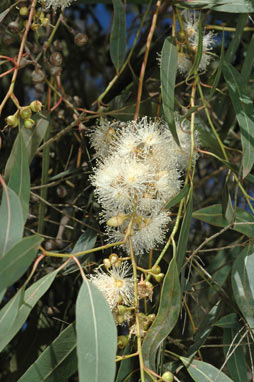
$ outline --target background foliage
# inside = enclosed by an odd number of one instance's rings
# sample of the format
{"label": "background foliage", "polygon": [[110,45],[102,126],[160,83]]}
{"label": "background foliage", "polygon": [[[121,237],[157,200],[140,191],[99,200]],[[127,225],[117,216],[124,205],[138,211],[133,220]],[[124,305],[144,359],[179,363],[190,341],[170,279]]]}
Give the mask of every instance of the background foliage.
{"label": "background foliage", "polygon": [[[194,381],[241,382],[254,381],[253,348],[254,308],[254,185],[253,165],[254,161],[254,72],[254,3],[250,0],[136,1],[124,3],[120,0],[107,1],[79,0],[63,11],[42,10],[38,2],[2,0],[0,7],[1,80],[0,85],[1,141],[0,272],[0,380],[25,382],[76,381],[130,382],[135,381]],[[140,303],[140,311],[157,316],[141,340],[129,335],[127,326],[116,326],[109,308],[103,296],[85,277],[114,251],[106,245],[103,226],[99,224],[100,207],[94,197],[89,178],[94,164],[88,137],[98,119],[103,117],[127,121],[139,116],[164,117],[177,141],[174,117],[175,110],[192,121],[200,139],[199,160],[182,175],[184,186],[180,192],[167,206],[171,211],[172,221],[166,245],[136,259],[139,268],[149,270],[159,262],[164,279],[159,282],[145,271],[153,285],[153,300]],[[179,25],[176,21],[184,8],[200,10],[204,30],[216,32],[216,45],[213,50],[214,58],[206,73],[196,72],[202,53],[198,48],[190,75],[182,76],[177,71],[177,59],[179,44]],[[34,111],[30,119],[17,119],[14,113],[37,99],[44,105],[41,110]],[[119,335],[129,338],[125,347],[119,345]],[[157,53],[161,53],[161,65],[157,59]],[[119,256],[122,250],[115,248]]]}

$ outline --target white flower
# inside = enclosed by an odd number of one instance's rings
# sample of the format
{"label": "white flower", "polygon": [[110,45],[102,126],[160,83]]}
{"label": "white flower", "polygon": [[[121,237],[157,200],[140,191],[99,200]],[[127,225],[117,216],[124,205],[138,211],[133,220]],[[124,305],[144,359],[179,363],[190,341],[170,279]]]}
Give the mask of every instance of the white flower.
{"label": "white flower", "polygon": [[180,52],[178,52],[178,69],[181,74],[185,74],[185,73],[189,72],[192,66],[192,62],[186,53]]}
{"label": "white flower", "polygon": [[65,8],[69,6],[70,6],[71,2],[76,0],[41,0],[40,0],[40,2],[46,7],[44,8],[48,8],[52,7],[54,11],[55,10],[58,8],[64,9]]}
{"label": "white flower", "polygon": [[[155,210],[152,214],[148,215],[143,214],[143,215],[137,213],[134,219],[130,236],[131,238],[135,255],[139,255],[150,250],[154,248],[159,244],[163,243],[166,233],[168,229],[168,225],[171,219],[168,213],[164,211]],[[119,227],[107,227],[107,231],[109,238],[110,242],[123,241],[128,226],[130,222],[130,217]],[[127,239],[126,248],[129,253],[129,243]]]}
{"label": "white flower", "polygon": [[90,279],[94,285],[98,288],[105,298],[109,305],[112,311],[116,308],[119,304],[127,306],[132,306],[134,298],[134,284],[133,277],[128,277],[130,273],[130,267],[127,262],[123,262],[117,267],[113,266],[106,274],[100,267],[95,270],[96,275],[90,275]]}

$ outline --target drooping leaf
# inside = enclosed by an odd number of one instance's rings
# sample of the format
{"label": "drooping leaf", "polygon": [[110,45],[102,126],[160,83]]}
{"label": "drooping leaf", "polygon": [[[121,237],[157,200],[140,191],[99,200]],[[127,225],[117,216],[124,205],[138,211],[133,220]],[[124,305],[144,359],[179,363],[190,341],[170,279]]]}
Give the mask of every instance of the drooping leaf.
{"label": "drooping leaf", "polygon": [[[216,204],[193,212],[193,218],[200,220],[215,226],[224,227],[228,225],[227,220],[223,217],[222,210],[222,204]],[[244,234],[248,237],[254,237],[254,216],[249,213],[239,208],[236,208],[235,221],[233,226],[229,228]]]}
{"label": "drooping leaf", "polygon": [[179,0],[175,3],[182,7],[186,7],[206,9],[211,9],[219,12],[240,13],[245,13],[254,12],[254,4],[249,0],[233,0],[235,1],[229,0]]}
{"label": "drooping leaf", "polygon": [[231,279],[234,296],[237,304],[241,312],[251,328],[254,328],[254,308],[253,310],[254,302],[254,249],[252,245],[248,245],[237,257],[233,265],[232,271],[232,275]]}
{"label": "drooping leaf", "polygon": [[19,198],[20,202],[22,206],[24,220],[24,224],[27,218],[29,206],[30,192],[30,177],[29,166],[26,147],[21,130],[16,139],[17,143],[10,155],[10,156],[14,155],[16,159],[12,162],[13,166],[11,170],[8,185],[13,191],[15,191]]}
{"label": "drooping leaf", "polygon": [[179,140],[177,135],[175,123],[174,118],[174,93],[176,74],[178,57],[175,39],[173,37],[169,37],[165,39],[162,50],[161,55],[160,76],[161,82],[162,102],[164,114],[170,130],[176,142],[179,144]]}
{"label": "drooping leaf", "polygon": [[186,184],[182,190],[180,190],[180,191],[173,199],[168,202],[165,208],[168,209],[172,208],[174,206],[180,202],[187,194],[189,190],[189,184]]}
{"label": "drooping leaf", "polygon": [[[73,254],[91,249],[95,246],[97,236],[96,232],[90,229],[87,229],[79,238],[73,249],[71,253]],[[77,270],[77,266],[76,262],[72,259],[66,266],[64,274],[67,274]],[[79,257],[79,262],[82,264],[89,257],[86,255]]]}
{"label": "drooping leaf", "polygon": [[179,273],[181,271],[180,270],[183,264],[187,247],[188,241],[189,233],[192,217],[193,204],[192,195],[192,190],[191,190],[188,201],[186,211],[184,215],[177,246],[177,252],[176,260]]}
{"label": "drooping leaf", "polygon": [[42,240],[39,236],[32,235],[24,238],[13,246],[0,260],[0,291],[1,291],[8,287],[18,280],[25,272],[34,259],[37,253],[40,244]]}
{"label": "drooping leaf", "polygon": [[150,369],[155,370],[155,361],[158,348],[163,340],[168,336],[175,326],[180,312],[181,300],[181,291],[177,266],[175,257],[173,257],[169,265],[168,270],[165,276],[162,288],[159,308],[158,313],[152,325],[149,329],[145,337],[142,350],[143,352],[143,357],[145,365]]}
{"label": "drooping leaf", "polygon": [[1,176],[2,181],[1,182],[3,187],[2,202],[0,208],[0,258],[16,243],[21,240],[23,232],[24,224],[22,208],[20,201],[17,195],[13,190],[6,186]]}
{"label": "drooping leaf", "polygon": [[[240,343],[237,347],[232,348],[229,351],[229,346],[223,347],[225,358],[227,357],[228,351],[233,354],[229,358],[226,364],[228,370],[233,380],[239,382],[244,382],[248,381],[247,368],[243,347]],[[230,328],[230,329],[225,328],[223,334],[223,344],[232,344],[236,345],[239,341],[242,334],[238,330]]]}
{"label": "drooping leaf", "polygon": [[214,326],[217,326],[223,328],[239,328],[239,321],[238,317],[236,313],[231,313],[224,316],[214,323]]}
{"label": "drooping leaf", "polygon": [[79,382],[113,382],[115,373],[115,359],[117,343],[117,335],[116,326],[110,309],[105,299],[98,289],[90,282],[84,281],[80,289],[77,300],[76,309],[77,350],[78,360]]}
{"label": "drooping leaf", "polygon": [[243,177],[246,177],[251,170],[254,162],[254,157],[253,153],[254,147],[254,106],[245,81],[241,74],[236,70],[233,66],[226,62],[224,62],[223,67],[223,71],[229,90],[230,97],[233,105],[240,128],[241,132],[241,137],[243,152]]}
{"label": "drooping leaf", "polygon": [[217,302],[203,319],[194,336],[194,343],[189,349],[186,355],[191,358],[191,356],[195,354],[203,343],[205,342],[210,333],[213,328],[213,324],[217,319],[221,309],[221,305],[220,302]]}
{"label": "drooping leaf", "polygon": [[212,365],[205,362],[200,361],[196,360],[191,360],[187,358],[183,357],[179,357],[187,369],[188,372],[195,382],[234,382],[230,378],[221,371]]}
{"label": "drooping leaf", "polygon": [[[29,287],[26,291],[24,295],[24,300],[21,305],[19,309],[15,320],[13,324],[10,328],[8,332],[5,336],[0,342],[0,353],[10,341],[18,332],[21,328],[29,315],[31,311],[40,298],[44,295],[51,285],[58,272],[58,269],[46,275],[42,278]],[[13,298],[17,298],[14,296],[2,309],[2,315],[6,315],[6,311],[10,309],[10,305],[13,304]]]}
{"label": "drooping leaf", "polygon": [[24,292],[23,288],[20,288],[10,301],[7,308],[3,307],[0,311],[0,343],[3,341],[8,332],[12,326],[16,318],[22,301],[22,297]]}
{"label": "drooping leaf", "polygon": [[226,183],[223,188],[222,193],[222,208],[223,216],[224,216],[228,223],[232,223],[234,218],[234,211],[231,198],[228,187],[227,183]]}
{"label": "drooping leaf", "polygon": [[115,67],[117,72],[118,72],[122,65],[123,64],[126,52],[126,21],[125,8],[121,0],[112,0],[114,9],[114,14],[113,18],[112,31],[110,37],[110,53],[111,59]]}
{"label": "drooping leaf", "polygon": [[54,382],[56,381],[67,382],[69,377],[77,370],[76,340],[75,328],[74,324],[70,324],[67,328],[65,328],[51,344],[42,352],[38,358],[23,375],[19,380],[19,382]]}

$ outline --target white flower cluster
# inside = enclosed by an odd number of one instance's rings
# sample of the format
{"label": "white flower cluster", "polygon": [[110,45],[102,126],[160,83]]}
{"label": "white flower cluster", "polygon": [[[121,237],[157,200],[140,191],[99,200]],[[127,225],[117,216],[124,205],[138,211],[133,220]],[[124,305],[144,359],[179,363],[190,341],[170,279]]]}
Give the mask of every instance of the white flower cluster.
{"label": "white flower cluster", "polygon": [[[167,202],[179,192],[181,185],[180,177],[182,169],[188,166],[190,151],[190,134],[182,129],[178,120],[178,132],[182,148],[180,149],[174,141],[167,124],[161,120],[155,122],[145,117],[139,121],[121,122],[111,123],[105,119],[97,128],[91,137],[92,146],[96,149],[97,167],[91,179],[94,186],[96,195],[103,208],[103,216],[102,221],[107,222],[107,231],[110,241],[124,241],[127,230],[130,234],[136,255],[148,251],[164,240],[170,218],[169,214],[164,208]],[[128,240],[126,246],[128,251]]]}
{"label": "white flower cluster", "polygon": [[62,10],[67,7],[71,4],[73,0],[40,0],[40,1],[45,7],[47,9],[51,7],[54,11],[58,8],[61,8]]}
{"label": "white flower cluster", "polygon": [[90,275],[90,279],[94,285],[98,288],[105,298],[109,305],[112,311],[120,304],[127,306],[132,306],[134,298],[134,284],[133,277],[128,277],[130,268],[127,262],[123,262],[117,267],[113,266],[111,270],[106,273],[99,268],[97,268],[94,275]]}
{"label": "white flower cluster", "polygon": [[[186,10],[183,12],[184,22],[184,29],[188,39],[188,44],[182,44],[182,49],[178,54],[178,69],[180,73],[184,74],[188,72],[191,68],[193,64],[193,54],[197,53],[199,39],[198,24],[198,19],[195,12],[196,11]],[[200,62],[198,67],[198,71],[206,71],[208,66],[212,59],[212,55],[209,53],[215,44],[215,34],[211,31],[207,33],[203,33],[202,50],[202,54]]]}

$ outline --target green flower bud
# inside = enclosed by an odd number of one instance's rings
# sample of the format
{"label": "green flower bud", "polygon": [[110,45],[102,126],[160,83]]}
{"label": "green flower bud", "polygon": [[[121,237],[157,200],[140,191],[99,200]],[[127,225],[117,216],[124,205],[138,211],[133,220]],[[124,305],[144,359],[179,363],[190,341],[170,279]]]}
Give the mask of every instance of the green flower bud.
{"label": "green flower bud", "polygon": [[161,269],[159,265],[154,265],[152,268],[152,272],[153,274],[157,274],[161,273]]}
{"label": "green flower bud", "polygon": [[26,107],[24,107],[20,109],[20,114],[21,118],[25,120],[30,119],[30,118],[32,115],[32,111],[30,107],[28,106]]}
{"label": "green flower bud", "polygon": [[29,13],[29,11],[28,7],[24,6],[19,9],[19,13],[22,17],[26,17]]}
{"label": "green flower bud", "polygon": [[18,123],[18,112],[16,112],[16,113],[5,118],[5,120],[8,126],[13,127],[17,127]]}
{"label": "green flower bud", "polygon": [[40,102],[41,101],[35,100],[30,103],[30,107],[33,112],[40,112],[42,108],[42,103]]}
{"label": "green flower bud", "polygon": [[164,372],[162,376],[162,380],[166,382],[173,382],[174,378],[174,375],[169,371],[165,371],[167,372]]}
{"label": "green flower bud", "polygon": [[111,267],[111,263],[109,259],[107,258],[103,260],[104,267],[107,269],[109,269]]}
{"label": "green flower bud", "polygon": [[124,315],[126,312],[127,308],[123,305],[118,305],[117,309],[118,308],[119,315],[124,316]]}
{"label": "green flower bud", "polygon": [[120,335],[122,336],[118,336],[118,338],[117,345],[119,349],[124,349],[127,345],[129,341],[129,340],[128,336],[126,336]]}
{"label": "green flower bud", "polygon": [[33,119],[29,118],[30,119],[26,119],[24,122],[25,129],[26,128],[32,128],[34,126],[35,122]]}
{"label": "green flower bud", "polygon": [[164,273],[159,273],[158,275],[154,275],[154,278],[158,283],[161,282],[164,277]]}
{"label": "green flower bud", "polygon": [[127,217],[127,216],[123,214],[118,214],[120,215],[114,216],[109,219],[108,220],[106,224],[109,226],[113,227],[117,227],[122,225]]}
{"label": "green flower bud", "polygon": [[116,263],[117,262],[119,258],[117,254],[116,253],[112,253],[109,257],[109,259],[112,265]]}

